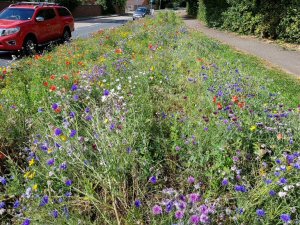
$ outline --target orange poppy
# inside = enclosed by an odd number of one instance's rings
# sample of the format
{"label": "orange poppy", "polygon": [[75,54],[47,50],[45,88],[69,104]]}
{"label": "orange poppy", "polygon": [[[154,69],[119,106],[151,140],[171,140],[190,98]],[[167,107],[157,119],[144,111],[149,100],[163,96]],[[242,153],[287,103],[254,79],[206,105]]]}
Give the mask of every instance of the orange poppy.
{"label": "orange poppy", "polygon": [[244,108],[245,104],[245,102],[238,102],[238,107],[240,108]]}
{"label": "orange poppy", "polygon": [[216,103],[217,96],[214,96],[213,99],[213,103]]}
{"label": "orange poppy", "polygon": [[57,113],[60,113],[61,112],[61,108],[59,107],[55,109],[56,114]]}
{"label": "orange poppy", "polygon": [[222,108],[222,106],[220,102],[218,102],[217,105],[218,110],[221,110]]}
{"label": "orange poppy", "polygon": [[122,54],[122,49],[119,48],[115,50],[115,53],[118,54]]}
{"label": "orange poppy", "polygon": [[234,103],[238,103],[239,101],[238,96],[234,96],[233,95],[232,100]]}

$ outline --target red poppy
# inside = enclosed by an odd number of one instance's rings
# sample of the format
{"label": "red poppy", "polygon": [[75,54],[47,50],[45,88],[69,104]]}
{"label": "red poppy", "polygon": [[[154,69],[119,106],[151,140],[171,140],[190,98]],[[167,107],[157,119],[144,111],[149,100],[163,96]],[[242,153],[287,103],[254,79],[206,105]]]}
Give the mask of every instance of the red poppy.
{"label": "red poppy", "polygon": [[63,79],[65,80],[69,80],[69,76],[67,75],[63,75]]}
{"label": "red poppy", "polygon": [[50,88],[50,91],[56,91],[57,87],[56,89],[56,86],[52,85]]}
{"label": "red poppy", "polygon": [[72,63],[70,61],[66,61],[66,65],[68,66]]}
{"label": "red poppy", "polygon": [[52,80],[54,80],[55,79],[55,75],[51,75],[50,78]]}
{"label": "red poppy", "polygon": [[149,46],[149,49],[152,49],[153,45],[151,44],[149,44],[148,48]]}
{"label": "red poppy", "polygon": [[7,73],[6,69],[5,69],[2,71],[3,75],[6,75]]}
{"label": "red poppy", "polygon": [[5,157],[5,155],[4,154],[0,152],[0,160],[4,159]]}
{"label": "red poppy", "polygon": [[83,66],[83,62],[78,62],[79,67],[80,66]]}
{"label": "red poppy", "polygon": [[56,113],[60,113],[61,112],[61,108],[59,107],[54,110]]}
{"label": "red poppy", "polygon": [[38,60],[43,57],[40,55],[35,55],[34,58],[36,60]]}
{"label": "red poppy", "polygon": [[0,76],[0,80],[4,80],[4,76]]}
{"label": "red poppy", "polygon": [[46,82],[43,82],[43,86],[47,87],[49,85],[48,82],[44,81]]}

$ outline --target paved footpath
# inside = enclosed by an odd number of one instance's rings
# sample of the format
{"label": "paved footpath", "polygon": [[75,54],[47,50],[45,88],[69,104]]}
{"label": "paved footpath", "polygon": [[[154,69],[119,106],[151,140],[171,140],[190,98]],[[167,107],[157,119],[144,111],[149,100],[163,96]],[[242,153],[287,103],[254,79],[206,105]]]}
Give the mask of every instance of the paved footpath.
{"label": "paved footpath", "polygon": [[209,37],[216,39],[238,50],[257,56],[273,66],[281,69],[284,71],[294,75],[300,78],[300,51],[294,51],[285,49],[276,44],[268,43],[259,40],[255,38],[249,37],[244,38],[234,34],[213,29],[207,27],[197,20],[189,18],[184,16],[183,18],[188,27],[196,29],[200,31]]}

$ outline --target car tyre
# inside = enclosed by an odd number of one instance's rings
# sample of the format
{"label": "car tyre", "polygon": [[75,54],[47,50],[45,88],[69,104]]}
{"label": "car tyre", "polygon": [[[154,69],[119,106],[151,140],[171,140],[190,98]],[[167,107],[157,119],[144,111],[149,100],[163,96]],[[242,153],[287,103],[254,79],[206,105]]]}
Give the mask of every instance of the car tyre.
{"label": "car tyre", "polygon": [[37,45],[36,40],[32,37],[27,37],[24,42],[23,45],[23,53],[28,56],[29,55],[33,55],[35,54],[37,49]]}
{"label": "car tyre", "polygon": [[69,30],[67,29],[65,29],[63,33],[62,41],[65,42],[69,42],[71,38],[71,34]]}

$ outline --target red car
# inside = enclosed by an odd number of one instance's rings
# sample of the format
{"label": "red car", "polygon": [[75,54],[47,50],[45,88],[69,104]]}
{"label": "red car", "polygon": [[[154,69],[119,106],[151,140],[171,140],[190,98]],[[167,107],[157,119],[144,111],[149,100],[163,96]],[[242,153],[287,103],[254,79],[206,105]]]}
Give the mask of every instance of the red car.
{"label": "red car", "polygon": [[71,37],[71,32],[74,31],[74,18],[68,9],[53,3],[23,2],[10,5],[0,13],[0,51],[17,51],[22,50],[26,54],[31,54],[35,51],[37,46],[47,43],[51,41],[60,40],[68,41]]}

